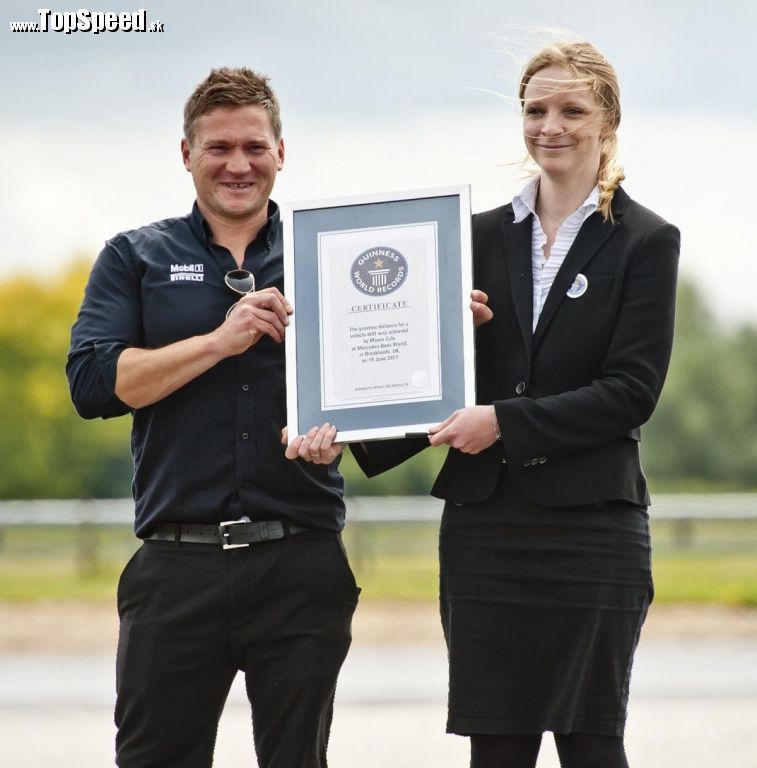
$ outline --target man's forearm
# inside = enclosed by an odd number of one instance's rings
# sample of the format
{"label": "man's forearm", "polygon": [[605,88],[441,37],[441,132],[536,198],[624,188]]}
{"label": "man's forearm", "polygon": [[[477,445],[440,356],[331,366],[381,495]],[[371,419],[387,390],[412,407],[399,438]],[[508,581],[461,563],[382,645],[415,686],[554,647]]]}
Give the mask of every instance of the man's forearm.
{"label": "man's forearm", "polygon": [[120,400],[135,409],[145,407],[161,400],[214,366],[227,355],[222,352],[215,335],[211,334],[192,337],[158,349],[127,348],[120,355],[117,363],[115,393]]}
{"label": "man's forearm", "polygon": [[171,394],[227,357],[242,354],[266,335],[277,343],[283,342],[288,316],[293,310],[278,289],[272,287],[244,297],[235,305],[235,309],[219,327],[207,335],[195,336],[158,349],[127,348],[119,355],[116,371],[115,395],[124,403],[134,409],[148,406]]}

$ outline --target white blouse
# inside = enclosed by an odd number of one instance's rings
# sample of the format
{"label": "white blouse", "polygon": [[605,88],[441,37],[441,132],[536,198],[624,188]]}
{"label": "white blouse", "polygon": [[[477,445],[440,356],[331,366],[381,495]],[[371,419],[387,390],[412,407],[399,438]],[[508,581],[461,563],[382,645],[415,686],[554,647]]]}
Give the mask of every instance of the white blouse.
{"label": "white blouse", "polygon": [[533,330],[535,330],[541,312],[556,275],[585,220],[597,210],[599,199],[599,189],[596,185],[582,205],[572,214],[564,220],[558,231],[548,259],[544,256],[544,248],[547,239],[535,209],[536,200],[539,186],[539,175],[528,181],[521,191],[514,197],[512,204],[516,223],[523,221],[529,214],[533,214],[532,233],[533,316]]}

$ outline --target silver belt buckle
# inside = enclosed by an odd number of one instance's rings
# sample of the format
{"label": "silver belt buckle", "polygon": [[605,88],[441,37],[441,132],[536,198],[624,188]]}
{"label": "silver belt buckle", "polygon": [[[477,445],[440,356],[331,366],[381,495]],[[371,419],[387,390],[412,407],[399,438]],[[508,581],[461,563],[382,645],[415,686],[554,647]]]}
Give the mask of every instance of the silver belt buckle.
{"label": "silver belt buckle", "polygon": [[219,535],[223,550],[250,547],[249,543],[232,544],[228,543],[229,533],[224,529],[226,528],[235,525],[252,522],[248,517],[244,517],[237,520],[220,522],[219,527]]}

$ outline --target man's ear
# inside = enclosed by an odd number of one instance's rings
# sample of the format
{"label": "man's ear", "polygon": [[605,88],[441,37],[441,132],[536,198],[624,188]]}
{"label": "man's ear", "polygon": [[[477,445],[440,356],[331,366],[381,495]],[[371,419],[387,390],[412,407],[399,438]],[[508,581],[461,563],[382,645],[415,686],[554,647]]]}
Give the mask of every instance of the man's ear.
{"label": "man's ear", "polygon": [[190,153],[190,147],[189,143],[186,138],[182,138],[181,141],[180,146],[182,158],[183,163],[187,171],[191,171],[189,159]]}
{"label": "man's ear", "polygon": [[285,150],[283,138],[279,140],[277,150],[277,155],[278,161],[277,168],[280,172],[283,167],[285,155]]}

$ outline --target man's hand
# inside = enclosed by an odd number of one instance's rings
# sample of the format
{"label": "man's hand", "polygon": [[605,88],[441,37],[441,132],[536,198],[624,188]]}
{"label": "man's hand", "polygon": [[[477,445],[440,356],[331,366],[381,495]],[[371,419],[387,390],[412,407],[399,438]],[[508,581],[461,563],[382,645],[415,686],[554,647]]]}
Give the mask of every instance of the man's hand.
{"label": "man's hand", "polygon": [[471,406],[455,411],[443,422],[429,429],[430,434],[429,441],[432,446],[447,444],[465,453],[476,454],[491,446],[497,440],[496,416],[492,404],[483,406]]}
{"label": "man's hand", "polygon": [[474,324],[476,328],[489,321],[493,318],[493,311],[487,306],[488,302],[488,296],[485,292],[478,290],[472,290],[470,308],[473,314]]}
{"label": "man's hand", "polygon": [[332,443],[338,429],[327,422],[320,427],[314,427],[309,430],[306,435],[300,435],[288,446],[288,430],[286,426],[282,431],[282,444],[287,445],[285,456],[290,459],[301,458],[306,461],[317,464],[331,464],[342,452],[344,448],[344,443]]}
{"label": "man's hand", "polygon": [[284,340],[286,326],[289,324],[289,316],[294,310],[277,288],[271,287],[243,296],[234,306],[226,320],[215,332],[220,347],[229,355],[241,354],[259,341],[263,335],[267,335],[279,344]]}

